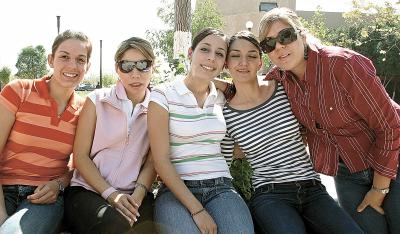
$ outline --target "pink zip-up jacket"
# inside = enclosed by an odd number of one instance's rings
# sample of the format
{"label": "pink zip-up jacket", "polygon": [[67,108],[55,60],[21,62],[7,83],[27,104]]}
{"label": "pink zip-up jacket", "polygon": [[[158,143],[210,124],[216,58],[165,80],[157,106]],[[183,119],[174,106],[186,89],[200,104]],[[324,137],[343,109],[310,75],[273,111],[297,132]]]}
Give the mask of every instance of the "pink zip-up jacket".
{"label": "pink zip-up jacket", "polygon": [[[141,167],[144,162],[149,149],[149,143],[147,131],[147,110],[151,91],[147,90],[145,98],[143,102],[136,105],[134,113],[130,123],[128,124],[127,115],[124,111],[123,104],[124,101],[129,101],[122,83],[118,82],[113,88],[105,89],[94,90],[95,100],[90,99],[95,102],[97,119],[95,132],[90,155],[91,158],[103,177],[114,189],[124,193],[132,193]],[[98,192],[89,185],[76,168],[71,181],[71,186],[81,186],[89,190]],[[88,95],[93,97],[93,93]]]}

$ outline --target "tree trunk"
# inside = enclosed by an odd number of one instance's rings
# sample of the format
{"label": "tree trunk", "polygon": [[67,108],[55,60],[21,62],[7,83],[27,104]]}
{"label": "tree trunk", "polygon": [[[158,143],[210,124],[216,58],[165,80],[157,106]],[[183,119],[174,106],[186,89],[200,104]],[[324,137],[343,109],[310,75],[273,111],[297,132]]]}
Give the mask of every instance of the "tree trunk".
{"label": "tree trunk", "polygon": [[179,58],[179,55],[182,54],[186,56],[191,43],[191,0],[175,0],[174,4],[175,14],[174,40],[174,44],[173,48],[174,52],[174,59]]}

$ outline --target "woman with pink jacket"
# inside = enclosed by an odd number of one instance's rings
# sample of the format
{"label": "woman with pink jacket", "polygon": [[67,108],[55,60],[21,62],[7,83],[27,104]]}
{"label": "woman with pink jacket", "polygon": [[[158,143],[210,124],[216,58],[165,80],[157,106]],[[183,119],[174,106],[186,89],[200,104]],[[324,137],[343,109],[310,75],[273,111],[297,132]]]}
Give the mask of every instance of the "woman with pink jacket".
{"label": "woman with pink jacket", "polygon": [[147,132],[147,109],[150,91],[148,89],[152,73],[155,56],[149,42],[140,38],[132,37],[122,42],[115,55],[115,68],[119,78],[116,85],[111,88],[96,90],[88,95],[79,119],[73,151],[76,170],[71,181],[71,187],[66,191],[65,212],[66,220],[72,232],[77,233],[124,233],[128,231],[133,231],[141,233],[152,233],[152,212],[153,196],[149,191],[155,178],[155,173],[152,163]]}

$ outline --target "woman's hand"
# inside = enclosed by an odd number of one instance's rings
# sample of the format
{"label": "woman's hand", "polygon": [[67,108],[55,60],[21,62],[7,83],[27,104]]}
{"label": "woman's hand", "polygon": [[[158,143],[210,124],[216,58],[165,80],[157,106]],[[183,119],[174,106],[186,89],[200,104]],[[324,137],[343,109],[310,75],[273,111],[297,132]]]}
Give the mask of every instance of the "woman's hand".
{"label": "woman's hand", "polygon": [[365,196],[363,200],[359,206],[358,206],[356,211],[361,212],[368,206],[369,206],[374,209],[379,213],[383,215],[384,215],[384,211],[382,207],[382,204],[386,195],[386,193],[385,192],[381,192],[379,188],[389,188],[391,180],[391,179],[380,174],[376,171],[374,171],[374,176],[373,180],[372,187]]}
{"label": "woman's hand", "polygon": [[384,211],[382,207],[382,204],[385,197],[385,194],[379,192],[372,189],[365,195],[365,196],[363,200],[357,209],[358,212],[362,212],[367,206],[369,206],[374,209],[379,213],[383,215],[384,215]]}
{"label": "woman's hand", "polygon": [[121,213],[128,221],[131,226],[137,221],[137,217],[141,216],[140,215],[138,211],[140,205],[136,202],[134,198],[128,194],[119,193],[117,192],[113,192],[107,199],[107,201]]}
{"label": "woman's hand", "polygon": [[208,213],[206,210],[204,210],[197,214],[193,215],[193,219],[202,234],[217,234],[217,226],[213,219],[212,218]]}
{"label": "woman's hand", "polygon": [[35,189],[34,193],[28,196],[27,195],[27,199],[32,203],[37,204],[50,204],[56,202],[59,192],[59,185],[57,181],[53,180],[49,181],[44,184],[40,185]]}

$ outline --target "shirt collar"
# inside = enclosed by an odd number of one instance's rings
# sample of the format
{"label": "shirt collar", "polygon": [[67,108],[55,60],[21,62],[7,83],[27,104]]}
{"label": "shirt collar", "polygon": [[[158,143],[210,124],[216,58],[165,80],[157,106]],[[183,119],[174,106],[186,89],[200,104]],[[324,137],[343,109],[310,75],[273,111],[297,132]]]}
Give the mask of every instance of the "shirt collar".
{"label": "shirt collar", "polygon": [[[174,86],[177,91],[178,94],[180,95],[184,95],[190,93],[192,93],[187,87],[184,83],[184,78],[186,77],[180,76],[178,77],[177,77],[174,83]],[[218,94],[216,87],[213,82],[210,81],[209,86],[210,91],[209,96],[215,96],[215,98]]]}
{"label": "shirt collar", "polygon": [[[35,89],[40,97],[46,99],[54,99],[50,94],[48,84],[47,86],[47,81],[51,79],[53,77],[51,76],[45,76],[39,79],[35,79],[33,84]],[[78,110],[81,106],[82,102],[82,99],[74,92],[73,92],[68,102],[68,106],[71,106],[74,110]]]}

